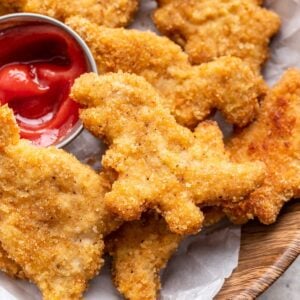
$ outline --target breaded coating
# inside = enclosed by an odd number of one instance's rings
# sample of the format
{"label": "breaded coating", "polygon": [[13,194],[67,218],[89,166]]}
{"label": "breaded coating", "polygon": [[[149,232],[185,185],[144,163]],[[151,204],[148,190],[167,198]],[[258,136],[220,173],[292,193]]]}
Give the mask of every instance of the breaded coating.
{"label": "breaded coating", "polygon": [[202,210],[204,214],[205,217],[204,222],[204,226],[207,227],[212,226],[216,224],[226,217],[221,207],[207,206],[209,207],[203,207]]}
{"label": "breaded coating", "polygon": [[157,299],[157,294],[160,288],[160,278],[159,274],[160,270],[164,268],[170,258],[176,250],[183,237],[170,232],[167,225],[164,220],[157,217],[153,217],[129,223],[125,223],[122,228],[112,235],[106,244],[109,252],[113,259],[113,280],[120,293],[124,295],[126,299],[135,300],[153,300]]}
{"label": "breaded coating", "polygon": [[[174,234],[169,230],[167,225],[164,220],[156,216],[148,216],[142,220],[126,223],[119,230],[111,235],[105,243],[109,252],[113,259],[113,264],[112,266],[114,283],[119,291],[123,294],[126,299],[135,300],[155,300],[161,287],[160,280],[160,271],[165,268],[166,264],[177,249],[184,236]],[[205,213],[205,226],[209,226],[218,222],[223,216],[222,210],[215,208],[209,208]]]}
{"label": "breaded coating", "polygon": [[14,260],[10,259],[6,251],[0,245],[0,270],[8,275],[12,277],[21,278],[19,279],[24,279],[25,277],[24,273],[22,269]]}
{"label": "breaded coating", "polygon": [[200,228],[204,218],[195,204],[219,203],[223,200],[233,199],[240,200],[259,185],[264,178],[264,164],[259,162],[235,164],[230,161],[225,151],[221,132],[216,124],[211,121],[201,123],[194,132],[178,124],[175,119],[161,103],[161,98],[154,88],[143,78],[135,75],[120,73],[114,73],[104,76],[99,76],[93,73],[84,75],[77,79],[72,89],[72,98],[82,105],[83,109],[79,115],[85,127],[95,135],[106,140],[109,148],[102,160],[103,168],[112,169],[118,174],[117,180],[113,183],[112,191],[106,194],[105,198],[108,209],[127,221],[139,219],[142,212],[148,209],[155,209],[163,215],[171,230],[176,233],[185,234],[197,232]]}
{"label": "breaded coating", "polygon": [[99,25],[103,25],[109,27],[120,27],[127,26],[131,21],[138,7],[138,0],[116,0],[112,1],[102,0],[7,0],[0,0],[0,13],[15,12],[22,12],[37,13],[58,19],[64,22],[67,18],[74,16],[82,16]]}
{"label": "breaded coating", "polygon": [[3,15],[13,13],[19,11],[21,6],[24,5],[24,4],[26,0],[0,0],[0,15]]}
{"label": "breaded coating", "polygon": [[19,128],[13,123],[12,118],[12,112],[6,107],[1,108],[0,106],[0,119],[1,123],[0,130],[0,151],[1,151],[7,146],[13,144],[17,144],[19,140]]}
{"label": "breaded coating", "polygon": [[[102,239],[114,222],[104,206],[104,188],[102,188],[102,178],[89,167],[83,165],[73,156],[55,148],[39,148],[31,145],[26,141],[20,140],[16,135],[17,125],[12,112],[6,105],[0,108],[0,137],[1,142],[0,153],[0,242],[8,257],[21,267],[25,276],[39,287],[45,299],[81,299],[82,294],[86,288],[87,282],[97,274],[102,263],[103,243]],[[9,138],[4,143],[2,138],[9,137],[10,133],[13,138]],[[19,271],[6,270],[11,274]]]}
{"label": "breaded coating", "polygon": [[291,199],[300,197],[300,122],[299,118],[300,112],[300,71],[291,69],[285,73],[283,77],[275,87],[270,92],[264,101],[259,115],[257,121],[241,132],[236,135],[230,142],[228,146],[232,159],[237,162],[262,160],[267,165],[267,175],[263,185],[252,193],[247,200],[236,205],[230,205],[225,211],[234,222],[243,223],[250,219],[257,217],[262,223],[267,224],[275,222],[280,210],[284,204]]}
{"label": "breaded coating", "polygon": [[188,57],[179,47],[167,38],[157,36],[153,33],[121,29],[111,29],[100,27],[82,18],[77,17],[68,20],[67,24],[74,28],[86,41],[90,47],[97,62],[100,74],[122,71],[142,76],[156,88],[164,98],[164,105],[169,108],[176,119],[181,124],[193,128],[210,114],[215,108],[220,110],[228,122],[243,126],[252,121],[257,112],[259,99],[266,93],[266,87],[261,77],[254,74],[247,65],[237,58],[225,57],[205,65],[192,67],[188,61]]}
{"label": "breaded coating", "polygon": [[[175,3],[179,0],[156,0],[157,3],[159,7],[172,3],[174,3],[175,1]],[[262,5],[264,1],[265,0],[247,0],[250,2],[255,3],[259,5]]]}
{"label": "breaded coating", "polygon": [[277,33],[280,27],[280,19],[277,14],[257,5],[262,1],[239,0],[174,0],[172,1],[162,2],[160,7],[154,12],[153,19],[159,31],[166,35],[184,48],[187,53],[192,64],[199,64],[211,61],[218,57],[228,55],[238,57],[249,63],[253,70],[258,71],[269,56],[269,44],[271,37]]}

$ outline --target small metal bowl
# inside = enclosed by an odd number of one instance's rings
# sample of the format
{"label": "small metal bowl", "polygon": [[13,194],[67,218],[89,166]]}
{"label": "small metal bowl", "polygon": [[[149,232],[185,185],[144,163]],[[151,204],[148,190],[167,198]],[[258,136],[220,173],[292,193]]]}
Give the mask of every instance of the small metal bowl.
{"label": "small metal bowl", "polygon": [[[81,37],[73,30],[69,27],[63,23],[53,18],[38,14],[28,13],[15,13],[6,15],[0,17],[0,31],[12,27],[19,25],[31,23],[51,24],[63,30],[71,36],[78,44],[84,53],[88,68],[88,72],[93,72],[98,73],[97,66],[93,56],[89,48]],[[80,134],[83,129],[82,122],[79,120],[72,129],[70,133],[57,143],[53,145],[58,148],[62,148],[68,144],[76,138]]]}

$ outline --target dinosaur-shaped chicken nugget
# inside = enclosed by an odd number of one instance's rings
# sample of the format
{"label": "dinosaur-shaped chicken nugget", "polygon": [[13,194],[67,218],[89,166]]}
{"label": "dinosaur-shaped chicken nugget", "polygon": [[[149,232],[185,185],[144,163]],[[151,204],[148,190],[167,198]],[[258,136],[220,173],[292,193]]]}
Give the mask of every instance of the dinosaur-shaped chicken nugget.
{"label": "dinosaur-shaped chicken nugget", "polygon": [[160,278],[159,273],[164,268],[171,257],[178,247],[180,242],[183,238],[183,236],[170,232],[165,221],[157,216],[153,216],[136,221],[126,223],[116,232],[112,234],[105,243],[110,254],[113,258],[113,266],[112,270],[114,282],[119,291],[123,294],[126,299],[135,300],[152,300],[157,299],[157,293],[160,288]]}
{"label": "dinosaur-shaped chicken nugget", "polygon": [[262,1],[239,0],[171,0],[166,3],[159,1],[160,6],[154,14],[154,20],[159,30],[163,33],[182,46],[188,54],[190,61],[194,64],[199,64],[210,61],[218,57],[226,55],[236,56],[249,63],[253,70],[259,71],[261,66],[268,57],[268,47],[271,37],[279,30],[280,24],[280,20],[278,15],[258,5]]}
{"label": "dinosaur-shaped chicken nugget", "polygon": [[112,220],[103,203],[104,191],[101,177],[88,167],[83,165],[73,156],[55,148],[38,148],[19,138],[18,128],[12,112],[6,105],[0,108],[0,241],[2,246],[0,267],[11,275],[24,276],[38,285],[45,299],[80,299],[86,287],[88,281],[97,274],[102,263],[103,237],[116,222]]}
{"label": "dinosaur-shaped chicken nugget", "polygon": [[243,223],[250,219],[257,217],[262,223],[269,224],[275,222],[278,215],[283,205],[291,199],[300,197],[300,122],[299,118],[300,112],[300,72],[297,70],[289,70],[271,91],[263,102],[261,111],[256,122],[251,125],[233,138],[227,146],[233,160],[237,162],[261,160],[264,161],[267,167],[267,175],[263,185],[252,193],[247,200],[242,203],[234,205],[230,204],[226,212],[233,221],[239,223]]}
{"label": "dinosaur-shaped chicken nugget", "polygon": [[112,191],[106,194],[105,198],[109,209],[126,220],[138,219],[143,211],[149,208],[157,209],[165,218],[172,231],[180,234],[197,232],[201,226],[203,217],[196,205],[206,203],[219,203],[223,200],[230,199],[240,200],[255,188],[264,179],[264,164],[259,162],[239,164],[235,164],[230,161],[224,149],[221,132],[214,122],[206,122],[199,125],[194,132],[176,123],[175,119],[162,104],[162,99],[156,91],[144,78],[134,75],[120,73],[116,73],[105,76],[98,76],[94,74],[87,74],[78,79],[72,89],[72,97],[84,107],[81,113],[81,118],[85,127],[97,136],[106,140],[110,147],[103,158],[103,168],[114,169],[118,176],[112,187]]}
{"label": "dinosaur-shaped chicken nugget", "polygon": [[142,76],[156,88],[164,98],[164,105],[169,108],[179,123],[189,127],[194,127],[216,109],[219,109],[228,121],[241,127],[252,121],[257,112],[259,101],[266,91],[265,85],[261,77],[254,74],[247,65],[237,58],[231,57],[224,57],[210,63],[192,67],[188,61],[188,56],[182,51],[180,47],[168,39],[149,32],[143,32],[134,30],[112,29],[100,27],[82,18],[75,17],[68,20],[67,24],[74,28],[86,41],[92,50],[101,74],[121,71]]}
{"label": "dinosaur-shaped chicken nugget", "polygon": [[[126,299],[135,300],[156,300],[161,287],[160,278],[160,274],[167,264],[171,257],[177,249],[184,236],[175,234],[171,232],[164,220],[156,215],[145,216],[140,220],[126,223],[118,230],[108,237],[105,243],[113,260],[112,266],[113,280],[118,290],[123,294]],[[203,209],[205,217],[204,226],[210,226],[215,224],[223,218],[224,214],[220,208],[216,207]]]}

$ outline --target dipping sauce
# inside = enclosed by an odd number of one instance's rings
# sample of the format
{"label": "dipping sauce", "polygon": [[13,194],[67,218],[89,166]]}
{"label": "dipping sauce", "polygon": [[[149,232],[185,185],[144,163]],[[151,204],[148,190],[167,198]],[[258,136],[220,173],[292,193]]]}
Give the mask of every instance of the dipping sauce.
{"label": "dipping sauce", "polygon": [[79,119],[79,106],[69,96],[70,90],[74,80],[82,74],[88,71],[88,66],[83,51],[72,36],[54,25],[42,24],[38,23],[13,27],[0,32],[0,105],[6,104],[13,109],[15,116],[20,128],[21,137],[30,140],[36,145],[47,146],[57,143],[70,132]]}

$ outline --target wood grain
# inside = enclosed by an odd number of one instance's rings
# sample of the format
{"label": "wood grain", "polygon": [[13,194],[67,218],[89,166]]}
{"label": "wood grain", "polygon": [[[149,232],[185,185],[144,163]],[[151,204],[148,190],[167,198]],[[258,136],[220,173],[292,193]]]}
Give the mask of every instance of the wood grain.
{"label": "wood grain", "polygon": [[287,205],[276,223],[270,226],[266,226],[253,222],[244,226],[242,230],[242,237],[239,264],[237,268],[229,279],[227,279],[222,289],[214,300],[243,300],[254,299],[269,287],[288,267],[297,257],[300,253],[300,202],[298,201]]}

